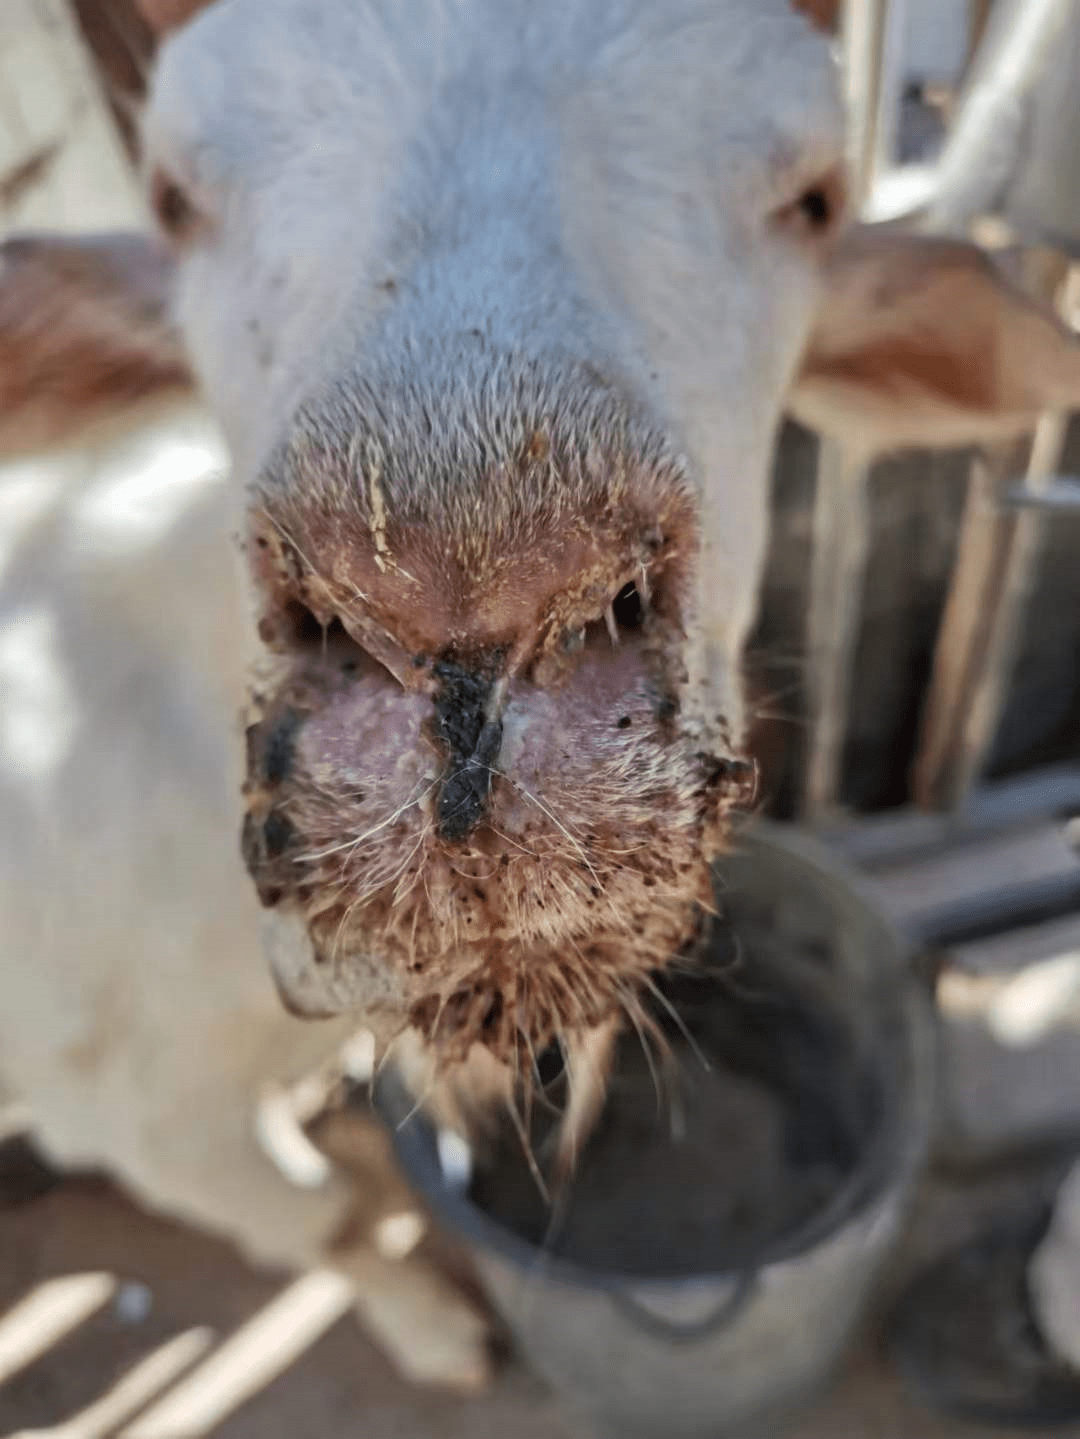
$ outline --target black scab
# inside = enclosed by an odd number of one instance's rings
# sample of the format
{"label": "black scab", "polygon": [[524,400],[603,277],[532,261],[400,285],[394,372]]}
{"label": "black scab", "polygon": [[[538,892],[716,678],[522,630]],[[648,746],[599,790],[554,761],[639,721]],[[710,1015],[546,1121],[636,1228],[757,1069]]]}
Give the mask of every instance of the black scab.
{"label": "black scab", "polygon": [[486,719],[492,684],[490,674],[467,669],[456,661],[440,660],[433,668],[440,685],[434,704],[436,733],[448,751],[449,763],[441,789],[438,806],[438,827],[442,838],[453,840],[464,838],[482,818],[491,786],[491,769],[498,754],[502,739],[502,723]]}
{"label": "black scab", "polygon": [[443,782],[438,803],[438,820],[440,836],[449,840],[463,839],[482,818],[491,788],[492,766],[501,746],[502,734],[501,722],[484,724],[472,755],[450,772]]}
{"label": "black scab", "polygon": [[752,795],[757,783],[757,772],[753,761],[736,758],[723,758],[702,753],[698,757],[705,769],[705,783],[708,788],[715,789],[722,787],[736,790],[742,799]]}
{"label": "black scab", "polygon": [[259,900],[265,908],[274,908],[284,896],[284,888],[273,875],[267,863],[267,846],[264,828],[249,812],[244,819],[241,840],[241,852],[248,871],[254,881]]}
{"label": "black scab", "polygon": [[632,723],[630,716],[623,715],[617,722],[617,728],[621,730],[625,730],[631,727]]}
{"label": "black scab", "polygon": [[251,724],[244,730],[246,773],[250,777],[255,774],[258,760],[259,744],[262,728],[261,724]]}
{"label": "black scab", "polygon": [[435,702],[436,727],[439,737],[455,757],[465,760],[475,749],[486,720],[486,709],[491,687],[490,677],[467,669],[454,661],[441,660],[434,667],[435,676],[441,683]]}
{"label": "black scab", "polygon": [[261,771],[264,782],[272,787],[287,780],[292,771],[296,739],[303,721],[299,712],[293,709],[285,709],[272,720],[263,745]]}
{"label": "black scab", "polygon": [[477,744],[472,757],[472,762],[488,769],[495,763],[502,743],[502,724],[499,720],[485,724],[478,737]]}
{"label": "black scab", "polygon": [[246,867],[253,878],[262,861],[261,835],[258,823],[252,814],[248,813],[244,815],[241,837],[241,853]]}
{"label": "black scab", "polygon": [[263,827],[264,848],[267,858],[272,860],[281,857],[289,847],[295,835],[294,827],[286,816],[275,810],[268,817]]}

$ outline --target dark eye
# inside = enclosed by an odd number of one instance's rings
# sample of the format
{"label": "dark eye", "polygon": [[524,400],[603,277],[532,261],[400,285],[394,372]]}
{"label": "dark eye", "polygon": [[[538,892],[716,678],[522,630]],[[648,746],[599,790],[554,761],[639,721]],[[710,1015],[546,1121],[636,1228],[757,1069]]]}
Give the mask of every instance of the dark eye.
{"label": "dark eye", "polygon": [[833,213],[830,198],[824,188],[812,188],[804,193],[797,204],[813,229],[824,229],[830,225]]}
{"label": "dark eye", "polygon": [[838,167],[803,189],[793,201],[776,212],[776,218],[783,228],[796,230],[811,237],[825,236],[835,229],[843,217],[846,207],[846,180],[842,168]]}
{"label": "dark eye", "polygon": [[152,177],[150,199],[156,217],[164,232],[173,240],[184,240],[194,233],[201,221],[200,213],[183,187],[165,172],[157,170]]}

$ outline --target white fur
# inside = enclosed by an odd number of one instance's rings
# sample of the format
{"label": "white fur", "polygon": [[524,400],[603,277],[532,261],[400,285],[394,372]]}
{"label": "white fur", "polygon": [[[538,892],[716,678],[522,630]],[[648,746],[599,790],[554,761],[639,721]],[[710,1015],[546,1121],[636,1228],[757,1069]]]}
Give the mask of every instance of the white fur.
{"label": "white fur", "polygon": [[[0,600],[0,650],[12,658],[0,698],[0,927],[0,1050],[5,1085],[32,1098],[34,1119],[49,1154],[64,1165],[98,1164],[104,1155],[151,1202],[242,1238],[256,1257],[280,1262],[311,1257],[343,1205],[332,1185],[316,1196],[292,1189],[257,1147],[253,1113],[263,1083],[291,1082],[328,1057],[347,1029],[292,1021],[282,1010],[257,946],[257,906],[239,859],[234,798],[240,781],[236,742],[246,641],[244,594],[232,554],[223,471],[200,487],[170,474],[147,500],[151,512],[173,506],[172,523],[147,530],[115,496],[153,459],[153,435],[136,434],[27,464],[5,483],[41,484],[49,502],[21,527],[10,527]],[[177,439],[208,444],[213,432],[196,416],[173,424]],[[19,684],[19,635],[24,631],[35,641],[24,684]]]}
{"label": "white fur", "polygon": [[701,487],[705,522],[700,661],[711,692],[701,709],[741,728],[736,659],[753,614],[766,531],[765,473],[783,396],[805,340],[820,290],[813,250],[777,230],[773,213],[839,160],[843,132],[828,45],[780,0],[563,0],[539,9],[525,0],[421,0],[406,7],[386,0],[219,0],[167,44],[146,127],[149,158],[186,184],[211,221],[211,238],[193,243],[183,267],[179,315],[197,368],[226,429],[241,481],[252,478],[300,401],[347,372],[383,372],[400,352],[467,344],[470,329],[480,329],[493,346],[541,360],[581,359],[618,383],[671,433]]}
{"label": "white fur", "polygon": [[[385,1207],[335,1176],[304,1188],[288,1181],[259,1142],[259,1103],[274,1086],[290,1086],[333,1059],[355,1022],[306,1023],[289,1017],[280,1003],[258,942],[258,905],[240,860],[238,840],[239,724],[250,629],[232,534],[235,509],[219,442],[204,418],[189,411],[168,416],[164,453],[160,428],[101,436],[88,448],[47,456],[0,471],[0,811],[0,1095],[27,1099],[36,1139],[59,1166],[106,1166],[149,1206],[232,1239],[256,1262],[298,1268],[321,1265],[346,1218],[356,1213],[376,1231]],[[473,1387],[486,1376],[485,1323],[421,1257],[382,1258],[360,1229],[356,1246],[333,1257],[357,1284],[359,1313],[409,1376]]]}
{"label": "white fur", "polygon": [[[705,539],[694,662],[703,721],[741,729],[737,655],[753,614],[766,530],[766,470],[780,407],[819,298],[818,257],[771,218],[840,155],[841,129],[827,44],[779,0],[413,0],[220,0],[167,44],[146,126],[148,159],[187,186],[208,221],[181,264],[179,316],[200,377],[228,436],[235,478],[188,488],[171,525],[122,517],[124,500],[88,494],[101,460],[73,454],[43,474],[41,505],[8,557],[0,604],[9,662],[23,677],[0,696],[0,934],[2,1087],[32,1097],[35,1125],[50,1155],[65,1164],[106,1162],[149,1202],[235,1237],[258,1257],[302,1265],[317,1262],[347,1203],[341,1186],[291,1187],[258,1149],[252,1108],[266,1083],[292,1081],[344,1038],[343,1025],[302,1025],[283,1014],[257,943],[256,902],[239,860],[237,709],[248,660],[246,608],[229,546],[244,494],[301,401],[349,373],[391,373],[404,352],[447,354],[475,328],[499,347],[557,368],[564,359],[593,366],[672,436],[701,492]],[[358,1265],[369,1307],[387,1294],[386,1335],[405,1335],[376,1255]],[[478,1325],[458,1312],[461,1347],[439,1361],[447,1372],[477,1373]],[[419,1267],[407,1272],[424,1305],[452,1330],[453,1306]]]}

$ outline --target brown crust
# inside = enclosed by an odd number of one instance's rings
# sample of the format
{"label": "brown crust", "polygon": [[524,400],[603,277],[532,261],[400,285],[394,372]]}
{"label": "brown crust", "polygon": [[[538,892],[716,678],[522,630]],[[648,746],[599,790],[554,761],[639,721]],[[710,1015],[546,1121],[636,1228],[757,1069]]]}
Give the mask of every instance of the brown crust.
{"label": "brown crust", "polygon": [[[401,753],[417,744],[420,779],[398,791],[384,777],[390,765],[362,730],[368,699],[353,704],[349,695],[374,681],[341,676],[311,659],[282,684],[250,730],[245,853],[264,904],[296,906],[306,915],[318,963],[334,972],[358,952],[396,973],[405,997],[395,1022],[418,1029],[444,1066],[461,1062],[476,1043],[523,1076],[549,1043],[601,1025],[617,1012],[638,1013],[638,999],[652,973],[675,959],[712,901],[707,856],[720,849],[727,813],[746,798],[746,772],[698,756],[661,721],[641,690],[622,716],[581,755],[540,752],[516,773],[542,772],[542,796],[524,797],[524,782],[495,778],[490,816],[464,840],[446,840],[431,821],[430,804],[400,802],[423,789],[424,746],[434,775],[443,761],[418,724],[405,733]],[[583,693],[572,687],[547,701],[551,715],[570,715]],[[352,763],[335,737],[351,730],[355,736]],[[385,709],[371,725],[383,741],[390,725]],[[379,690],[384,706],[398,705],[397,690]],[[417,696],[417,713],[427,712],[427,699]]]}

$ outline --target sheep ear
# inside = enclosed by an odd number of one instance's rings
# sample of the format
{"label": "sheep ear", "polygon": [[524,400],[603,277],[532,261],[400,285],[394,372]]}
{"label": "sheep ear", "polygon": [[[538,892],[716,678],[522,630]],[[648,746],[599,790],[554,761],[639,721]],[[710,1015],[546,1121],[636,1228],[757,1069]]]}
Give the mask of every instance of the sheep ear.
{"label": "sheep ear", "polygon": [[835,30],[839,19],[841,0],[791,0],[794,9],[807,16],[816,27],[829,33]]}
{"label": "sheep ear", "polygon": [[890,229],[856,226],[840,243],[828,267],[825,298],[790,399],[791,414],[818,430],[871,453],[909,446],[950,447],[1003,438],[1031,429],[1042,412],[1080,408],[1080,340],[1049,310],[1029,298],[1004,277],[985,253],[972,244],[913,235]]}
{"label": "sheep ear", "polygon": [[160,35],[183,26],[199,12],[210,4],[213,0],[136,0],[136,8],[153,30]]}
{"label": "sheep ear", "polygon": [[173,265],[169,255],[146,236],[113,234],[82,238],[36,234],[13,238],[0,245],[0,449],[9,451],[73,437],[90,424],[159,392],[191,389],[191,373],[170,314]]}

